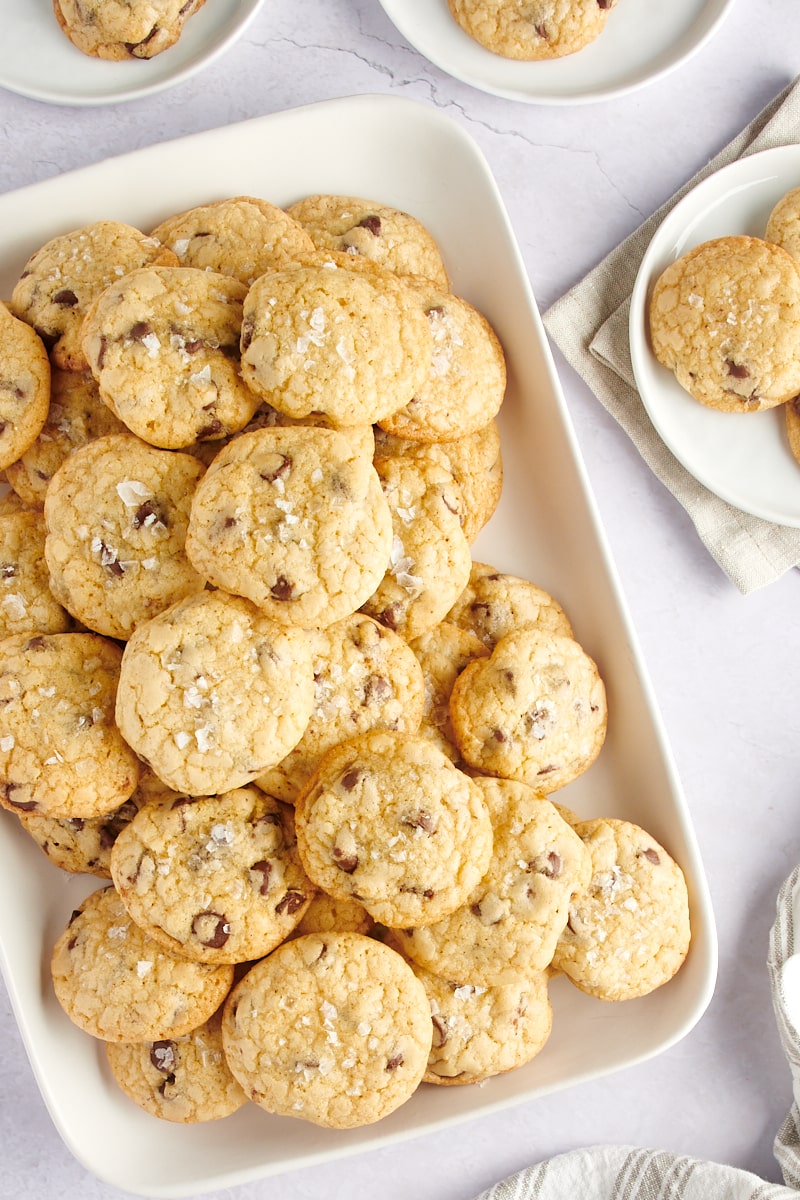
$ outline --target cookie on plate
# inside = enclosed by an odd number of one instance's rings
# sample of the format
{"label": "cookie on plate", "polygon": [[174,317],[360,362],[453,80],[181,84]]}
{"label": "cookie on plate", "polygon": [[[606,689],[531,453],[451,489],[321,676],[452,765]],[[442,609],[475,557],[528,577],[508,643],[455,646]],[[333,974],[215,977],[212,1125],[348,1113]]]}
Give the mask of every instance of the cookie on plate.
{"label": "cookie on plate", "polygon": [[496,421],[492,420],[487,425],[473,433],[444,442],[418,442],[393,436],[379,427],[375,429],[376,456],[382,458],[394,457],[431,459],[449,470],[463,497],[463,508],[459,516],[466,539],[471,544],[493,515],[501,496],[503,480],[503,467],[499,429]]}
{"label": "cookie on plate", "polygon": [[[432,1045],[423,1082],[447,1086],[472,1084],[517,1068],[534,1058],[546,1044],[552,1029],[552,1008],[548,994],[549,976],[548,971],[533,971],[513,982],[502,986],[484,986],[480,984],[457,982],[428,970],[411,961],[410,965],[425,989],[429,1002],[433,1027]],[[393,930],[388,932],[386,940],[391,947],[399,950]]]}
{"label": "cookie on plate", "polygon": [[47,567],[44,556],[46,530],[43,515],[35,510],[21,511],[0,515],[0,639],[14,634],[59,633],[69,631],[74,626],[70,616],[51,592]]}
{"label": "cookie on plate", "polygon": [[99,221],[50,239],[31,256],[12,292],[11,309],[16,315],[32,325],[47,347],[54,365],[67,370],[85,370],[88,365],[81,343],[82,324],[87,311],[102,291],[133,270],[151,264],[175,264],[175,256],[158,242],[130,225],[116,221]]}
{"label": "cookie on plate", "polygon": [[245,382],[261,399],[293,418],[320,412],[336,427],[373,423],[405,406],[424,383],[431,366],[432,342],[429,321],[404,284],[389,272],[364,273],[323,266],[303,266],[267,272],[250,287],[245,300],[241,342],[242,373]]}
{"label": "cookie on plate", "polygon": [[532,61],[561,57],[577,52],[595,40],[604,29],[609,10],[614,7],[616,0],[535,0],[522,6],[518,0],[502,0],[490,4],[483,0],[448,0],[450,12],[460,27],[482,46],[496,54],[510,59]]}
{"label": "cookie on plate", "polygon": [[445,620],[411,641],[410,645],[420,664],[425,684],[425,704],[419,732],[430,739],[454,762],[459,763],[461,758],[452,727],[449,711],[450,698],[456,678],[473,659],[488,656],[489,651],[475,634],[460,628]]}
{"label": "cookie on plate", "polygon": [[656,280],[649,306],[649,327],[653,352],[660,363],[673,372],[678,383],[698,401],[718,411],[742,413],[761,411],[783,403],[800,393],[800,264],[782,247],[755,237],[728,236],[701,243],[670,264]]}
{"label": "cookie on plate", "polygon": [[632,822],[607,817],[580,822],[574,827],[591,855],[591,878],[587,888],[572,900],[567,924],[560,937],[553,962],[579,989],[604,1000],[620,1001],[647,994],[672,978],[686,958],[691,938],[689,904],[685,878],[679,866],[653,836]]}
{"label": "cookie on plate", "polygon": [[71,1020],[84,1031],[104,1041],[121,1042],[159,1041],[181,1036],[205,1023],[221,1004],[233,985],[233,966],[198,963],[168,953],[144,933],[128,915],[116,890],[110,885],[91,893],[72,915],[67,926],[55,944],[51,960],[51,974],[57,1000]]}
{"label": "cookie on plate", "polygon": [[492,845],[491,820],[481,790],[425,737],[379,731],[363,734],[328,751],[296,803],[298,848],[307,873],[317,885],[335,897],[357,899],[377,921],[390,927],[428,925],[456,909],[472,891],[488,867]]}
{"label": "cookie on plate", "polygon": [[196,570],[216,587],[247,597],[274,620],[284,624],[323,627],[357,610],[377,587],[385,571],[391,548],[391,517],[369,454],[343,433],[329,429],[293,426],[258,429],[233,439],[214,459],[193,498],[186,544],[187,553]]}
{"label": "cookie on plate", "polygon": [[133,793],[139,778],[139,761],[114,724],[114,710],[122,652],[115,642],[90,633],[15,635],[0,641],[0,703],[4,715],[0,742],[0,804],[13,812],[38,812],[57,817],[97,817],[113,812]]}
{"label": "cookie on plate", "polygon": [[506,364],[501,344],[488,320],[464,299],[420,279],[412,279],[406,284],[430,322],[433,350],[430,371],[424,384],[406,405],[379,422],[385,430],[399,437],[414,441],[433,442],[454,440],[476,432],[494,419],[503,402],[506,382]]}
{"label": "cookie on plate", "polygon": [[247,1102],[247,1096],[230,1071],[224,1053],[221,1027],[222,1015],[221,1008],[204,1024],[184,1035],[163,1040],[125,1043],[104,1042],[111,1072],[122,1091],[141,1108],[160,1119],[186,1124],[217,1120],[232,1114]]}
{"label": "cookie on plate", "polygon": [[552,962],[558,940],[566,924],[572,901],[588,886],[591,868],[590,857],[578,834],[564,821],[550,802],[528,785],[516,781],[476,777],[473,782],[481,789],[492,818],[494,850],[486,872],[457,911],[423,928],[395,930],[401,950],[414,962],[442,976],[485,986],[505,986],[545,970]]}
{"label": "cookie on plate", "polygon": [[790,253],[796,260],[800,261],[800,187],[789,190],[775,205],[768,218],[764,234],[765,240],[775,243]]}
{"label": "cookie on plate", "polygon": [[391,516],[393,536],[387,570],[374,592],[362,606],[362,610],[409,640],[417,638],[440,622],[468,581],[472,555],[461,522],[463,499],[450,471],[431,460],[376,459],[375,466]]}
{"label": "cookie on plate", "polygon": [[321,251],[342,252],[352,257],[364,257],[401,276],[421,276],[446,290],[450,287],[447,272],[436,240],[423,224],[415,217],[391,206],[356,197],[325,194],[314,194],[294,203],[287,208],[289,215],[306,229],[315,245]]}
{"label": "cookie on plate", "polygon": [[141,439],[164,449],[180,449],[198,441],[218,441],[245,426],[258,406],[258,399],[242,381],[238,350],[246,286],[228,275],[188,267],[154,266],[133,271],[104,290],[87,313],[83,326],[81,346],[105,404]]}
{"label": "cookie on plate", "polygon": [[353,1128],[380,1120],[408,1100],[422,1080],[431,1046],[432,1028],[429,1005],[424,989],[401,956],[378,941],[356,933],[309,934],[285,943],[249,971],[232,991],[223,1009],[223,1043],[229,1066],[249,1097],[265,1110],[332,1128]]}
{"label": "cookie on plate", "polygon": [[48,484],[44,513],[47,529],[45,553],[53,594],[75,618],[94,631],[121,640],[127,639],[135,628],[184,597],[203,590],[206,581],[197,574],[187,558],[184,546],[193,492],[204,471],[194,456],[157,449],[128,434],[115,434],[93,440],[68,456]]}
{"label": "cookie on plate", "polygon": [[784,411],[787,437],[791,452],[796,461],[800,464],[800,397],[796,397],[786,403]]}
{"label": "cookie on plate", "polygon": [[341,741],[373,729],[383,729],[415,733],[420,723],[425,702],[425,686],[422,669],[413,651],[401,637],[364,614],[354,613],[320,631],[314,663],[314,708],[300,742],[279,764],[256,779],[258,786],[279,799],[292,803],[313,772],[323,754]]}
{"label": "cookie on plate", "polygon": [[0,303],[0,428],[0,469],[4,469],[14,462],[28,449],[38,436],[46,420],[49,404],[51,371],[47,351],[38,333],[27,323],[13,314],[6,305]]}
{"label": "cookie on plate", "polygon": [[88,874],[107,879],[111,879],[110,858],[113,844],[119,834],[147,801],[144,792],[138,787],[118,809],[103,816],[94,818],[57,818],[34,811],[18,813],[21,825],[51,862],[62,870],[74,874]]}
{"label": "cookie on plate", "polygon": [[122,660],[116,704],[116,721],[124,738],[170,788],[188,795],[211,795],[243,786],[286,756],[299,739],[309,719],[313,703],[312,644],[303,628],[283,629],[244,598],[207,590],[179,602],[137,628],[126,645]]}
{"label": "cookie on plate", "polygon": [[204,5],[204,0],[109,0],[53,0],[54,13],[60,27],[73,44],[86,55],[116,61],[132,58],[149,59],[174,45],[180,38],[186,21]]}
{"label": "cookie on plate", "polygon": [[505,635],[499,640],[489,658],[476,660],[468,665],[455,682],[451,696],[450,715],[457,743],[465,761],[485,774],[520,780],[545,793],[552,793],[581,775],[594,762],[605,740],[607,713],[605,687],[593,660],[574,639],[529,628]]}
{"label": "cookie on plate", "polygon": [[529,580],[498,570],[486,563],[473,561],[468,583],[448,613],[446,620],[477,635],[490,651],[502,636],[523,628],[535,628],[569,637],[573,631],[567,615],[558,601],[546,591]]}
{"label": "cookie on plate", "polygon": [[65,371],[55,367],[51,374],[50,402],[45,422],[37,438],[15,463],[9,465],[6,472],[9,484],[27,504],[42,508],[50,479],[67,456],[74,450],[97,438],[111,434],[128,433],[127,428],[101,400],[96,382],[89,371]]}
{"label": "cookie on plate", "polygon": [[230,275],[249,286],[262,274],[294,262],[309,261],[315,257],[315,247],[307,232],[283,210],[263,199],[247,196],[238,196],[199,206],[167,218],[152,230],[152,235],[175,253],[181,265]]}
{"label": "cookie on plate", "polygon": [[302,917],[315,890],[305,874],[297,854],[292,809],[251,786],[210,797],[179,798],[170,805],[145,806],[117,837],[111,855],[111,875],[128,913],[148,935],[174,953],[199,962],[240,963],[263,957],[289,936]]}

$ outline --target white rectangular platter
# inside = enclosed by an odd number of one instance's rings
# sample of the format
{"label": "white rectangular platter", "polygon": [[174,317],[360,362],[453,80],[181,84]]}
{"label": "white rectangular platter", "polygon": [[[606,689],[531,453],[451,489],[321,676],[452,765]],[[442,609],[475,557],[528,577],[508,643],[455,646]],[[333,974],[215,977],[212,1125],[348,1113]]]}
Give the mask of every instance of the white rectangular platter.
{"label": "white rectangular platter", "polygon": [[407,210],[426,224],[440,244],[455,291],[483,311],[500,337],[508,360],[508,392],[500,417],[506,484],[499,508],[473,548],[474,558],[534,581],[554,594],[568,611],[578,639],[598,664],[609,691],[609,733],[599,759],[581,779],[555,796],[580,814],[628,818],[647,828],[685,868],[691,893],[693,940],[688,960],[675,979],[649,997],[614,1005],[585,997],[563,979],[553,983],[554,1028],[544,1051],[527,1066],[477,1087],[421,1087],[408,1103],[378,1124],[342,1133],[267,1114],[252,1104],[222,1122],[184,1127],[156,1120],[136,1107],[113,1085],[101,1046],[71,1024],[54,999],[48,971],[52,946],[74,907],[99,881],[65,875],[50,864],[7,813],[0,813],[0,909],[25,915],[0,927],[0,961],[33,1069],[54,1122],[71,1151],[98,1177],[129,1192],[162,1197],[191,1196],[419,1135],[634,1064],[666,1049],[690,1031],[709,1003],[716,975],[716,939],[707,888],[689,816],[608,552],[525,269],[497,187],[479,150],[461,128],[429,107],[393,97],[363,96],[326,102],[144,149],[0,197],[0,295],[8,296],[30,253],[51,237],[100,218],[121,219],[147,231],[165,216],[197,204],[239,194],[258,195],[282,206],[315,191],[359,196]]}

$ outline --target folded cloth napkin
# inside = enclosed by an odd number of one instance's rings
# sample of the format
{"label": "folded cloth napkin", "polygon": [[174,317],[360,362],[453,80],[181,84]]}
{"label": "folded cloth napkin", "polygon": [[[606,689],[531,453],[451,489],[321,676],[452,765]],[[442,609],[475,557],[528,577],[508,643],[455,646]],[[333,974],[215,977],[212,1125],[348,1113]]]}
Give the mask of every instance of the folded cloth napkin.
{"label": "folded cloth napkin", "polygon": [[748,1171],[662,1150],[622,1146],[593,1146],[568,1152],[518,1172],[481,1194],[476,1200],[609,1200],[798,1200],[800,1194],[800,985],[800,865],[781,886],[776,905],[776,917],[770,935],[767,962],[774,1008],[781,1042],[792,1072],[793,1104],[775,1140],[774,1149],[786,1185],[770,1184]]}
{"label": "folded cloth napkin", "polygon": [[635,387],[629,349],[628,330],[630,296],[641,260],[658,226],[677,201],[705,177],[734,160],[765,149],[800,141],[800,78],[785,89],[741,133],[630,236],[544,314],[544,324],[553,341],[634,442],[645,461],[688,512],[704,545],[743,594],[773,582],[790,568],[800,565],[800,529],[777,525],[742,512],[711,493],[685,470],[663,443],[649,419]]}

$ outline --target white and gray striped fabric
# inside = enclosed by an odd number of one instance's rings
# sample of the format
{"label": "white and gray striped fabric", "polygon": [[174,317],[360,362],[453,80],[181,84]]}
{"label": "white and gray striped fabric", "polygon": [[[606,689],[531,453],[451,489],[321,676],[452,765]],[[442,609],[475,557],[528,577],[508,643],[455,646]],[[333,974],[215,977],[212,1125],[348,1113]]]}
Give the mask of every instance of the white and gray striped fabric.
{"label": "white and gray striped fabric", "polygon": [[799,1200],[800,1182],[800,1019],[800,959],[794,958],[800,950],[797,940],[800,930],[800,865],[783,883],[776,902],[776,918],[771,931],[767,962],[778,1029],[792,1075],[794,1102],[775,1140],[774,1149],[786,1185],[771,1184],[744,1170],[666,1151],[628,1146],[593,1146],[566,1153],[530,1167],[496,1184],[475,1200],[613,1200]]}

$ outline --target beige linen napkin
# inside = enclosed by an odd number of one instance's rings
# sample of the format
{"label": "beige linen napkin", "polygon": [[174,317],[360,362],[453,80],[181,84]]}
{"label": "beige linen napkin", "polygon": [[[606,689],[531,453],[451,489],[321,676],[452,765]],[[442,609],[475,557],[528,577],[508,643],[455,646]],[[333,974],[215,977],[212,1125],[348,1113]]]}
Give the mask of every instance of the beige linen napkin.
{"label": "beige linen napkin", "polygon": [[476,1200],[800,1200],[800,1077],[800,903],[800,865],[782,884],[777,898],[775,919],[769,938],[767,964],[773,1005],[780,1039],[791,1072],[793,1104],[774,1142],[774,1150],[785,1184],[772,1184],[742,1169],[667,1151],[626,1145],[595,1146],[574,1150],[524,1169],[482,1193]]}
{"label": "beige linen napkin", "polygon": [[652,425],[635,388],[628,341],[630,295],[642,257],[659,225],[678,200],[708,175],[736,159],[768,148],[800,141],[800,77],[787,87],[727,146],[644,223],[544,314],[544,324],[552,340],[630,437],[649,466],[687,511],[704,545],[743,594],[770,583],[800,563],[800,529],[781,526],[744,513],[711,493],[688,473],[666,447]]}

